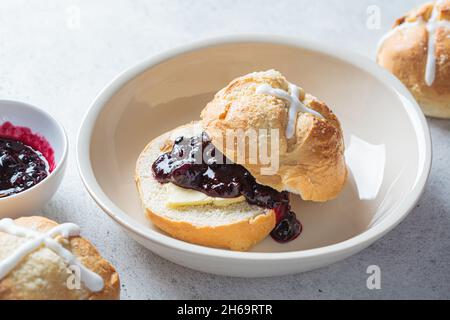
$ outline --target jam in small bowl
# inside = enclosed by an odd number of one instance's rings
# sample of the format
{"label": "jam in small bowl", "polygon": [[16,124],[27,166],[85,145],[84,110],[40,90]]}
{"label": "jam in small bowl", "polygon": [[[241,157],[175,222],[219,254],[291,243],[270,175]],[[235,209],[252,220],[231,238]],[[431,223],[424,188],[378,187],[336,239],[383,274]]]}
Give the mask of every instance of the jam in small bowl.
{"label": "jam in small bowl", "polygon": [[15,126],[10,122],[6,122],[0,125],[0,198],[7,197],[24,191],[36,185],[49,176],[54,167],[54,152],[46,139],[32,132],[29,128]]}
{"label": "jam in small bowl", "polygon": [[40,109],[24,103],[12,101],[0,100],[0,217],[14,217],[33,214],[44,206],[51,198],[59,186],[63,176],[67,154],[67,137],[62,127],[49,115]]}

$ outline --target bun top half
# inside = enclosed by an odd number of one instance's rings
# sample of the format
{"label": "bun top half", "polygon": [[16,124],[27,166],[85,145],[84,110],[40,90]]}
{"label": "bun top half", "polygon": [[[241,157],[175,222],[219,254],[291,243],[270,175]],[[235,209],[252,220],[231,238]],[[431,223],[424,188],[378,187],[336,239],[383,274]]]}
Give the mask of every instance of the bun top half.
{"label": "bun top half", "polygon": [[[284,190],[301,195],[304,200],[325,201],[335,198],[343,187],[347,174],[344,156],[344,146],[343,133],[338,119],[328,106],[298,87],[296,96],[310,112],[298,112],[294,118],[289,117],[290,102],[275,95],[263,94],[258,90],[263,86],[281,90],[292,95],[292,86],[280,72],[273,70],[261,72],[256,72],[235,79],[217,93],[212,101],[208,103],[201,114],[202,126],[216,147],[229,158],[247,168],[260,184],[269,186],[280,191]],[[271,150],[276,150],[278,165],[276,171],[268,173],[263,170],[270,165],[259,156],[263,153],[273,159]],[[233,143],[227,143],[227,136],[233,132],[239,137],[239,133],[258,132],[257,142],[247,138],[233,140]],[[256,147],[258,156],[250,161],[250,147]],[[294,125],[292,136],[286,133],[293,120]],[[245,157],[237,156],[241,147],[245,147]],[[274,147],[274,136],[279,136]]]}

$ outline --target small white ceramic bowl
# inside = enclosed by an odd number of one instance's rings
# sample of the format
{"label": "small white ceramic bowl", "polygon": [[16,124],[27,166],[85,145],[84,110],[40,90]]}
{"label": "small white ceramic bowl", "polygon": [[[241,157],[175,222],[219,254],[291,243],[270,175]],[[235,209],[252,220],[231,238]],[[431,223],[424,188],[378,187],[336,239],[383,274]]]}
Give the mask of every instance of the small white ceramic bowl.
{"label": "small white ceramic bowl", "polygon": [[[203,42],[177,49],[147,60],[117,77],[96,99],[85,117],[79,132],[77,150],[79,169],[87,189],[103,210],[139,242],[159,255],[179,264],[202,271],[226,275],[251,277],[281,275],[309,270],[329,264],[349,256],[365,248],[397,225],[413,207],[419,198],[425,185],[431,165],[431,147],[429,131],[423,114],[410,94],[401,83],[370,60],[338,48],[330,48],[305,41],[275,37],[250,36],[229,38]],[[296,196],[291,196],[293,208],[305,228],[301,236],[288,244],[279,244],[268,237],[249,252],[234,252],[195,245],[172,238],[157,229],[145,219],[133,178],[136,159],[146,144],[155,137],[177,126],[199,118],[200,111],[215,93],[235,77],[251,72],[272,68],[278,69],[290,80],[329,104],[341,121],[345,135],[349,179],[338,199],[324,203],[303,202]]]}
{"label": "small white ceramic bowl", "polygon": [[38,184],[20,193],[9,196],[4,198],[0,198],[0,218],[8,217],[15,218],[22,216],[32,215],[46,204],[53,197],[61,182],[64,174],[68,149],[68,142],[67,137],[63,128],[54,118],[42,110],[31,105],[21,102],[6,100],[0,100],[0,125],[6,122],[11,122],[14,126],[30,128],[33,133],[45,138],[52,148],[54,153],[54,162],[55,166],[51,174]]}

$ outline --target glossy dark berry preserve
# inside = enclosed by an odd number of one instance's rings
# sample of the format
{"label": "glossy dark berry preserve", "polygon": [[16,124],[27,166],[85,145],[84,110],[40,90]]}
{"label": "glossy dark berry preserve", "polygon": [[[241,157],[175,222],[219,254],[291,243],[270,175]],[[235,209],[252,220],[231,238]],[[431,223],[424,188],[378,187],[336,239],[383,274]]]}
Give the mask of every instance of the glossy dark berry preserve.
{"label": "glossy dark berry preserve", "polygon": [[0,198],[21,192],[37,184],[47,177],[49,173],[49,165],[41,153],[36,151],[29,146],[19,141],[7,138],[0,138]]}
{"label": "glossy dark berry preserve", "polygon": [[258,184],[253,176],[243,166],[232,163],[221,153],[215,149],[206,133],[189,138],[180,137],[175,140],[172,150],[161,155],[152,165],[152,170],[155,177],[161,184],[170,182],[182,187],[199,191],[204,193],[211,197],[232,198],[243,195],[248,203],[262,207],[275,210],[277,223],[270,235],[278,242],[287,242],[293,240],[301,233],[302,227],[295,215],[290,209],[289,196],[287,192],[279,192],[270,187]]}

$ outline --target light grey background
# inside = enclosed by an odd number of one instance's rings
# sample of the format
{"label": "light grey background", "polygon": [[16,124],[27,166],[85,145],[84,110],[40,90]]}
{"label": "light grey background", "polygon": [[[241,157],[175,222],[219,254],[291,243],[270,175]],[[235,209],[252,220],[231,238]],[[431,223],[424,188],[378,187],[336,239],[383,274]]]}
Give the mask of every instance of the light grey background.
{"label": "light grey background", "polygon": [[[122,299],[194,298],[199,299],[251,298],[288,299],[340,298],[346,299],[363,298],[375,299],[398,298],[450,298],[450,152],[450,121],[429,120],[433,139],[434,156],[432,173],[424,195],[406,220],[381,240],[359,254],[323,269],[301,274],[276,278],[250,279],[229,278],[200,273],[173,264],[156,256],[126,236],[96,205],[84,189],[76,169],[75,150],[76,134],[83,115],[98,92],[118,73],[155,53],[202,38],[226,34],[247,33],[266,33],[297,36],[351,49],[372,57],[379,37],[387,30],[396,18],[421,1],[389,0],[380,1],[344,0],[240,0],[176,0],[142,1],[48,0],[34,1],[0,0],[0,98],[22,100],[50,111],[67,129],[70,139],[69,167],[61,189],[42,214],[61,221],[72,221],[82,226],[83,232],[118,269],[122,283]],[[366,268],[373,264],[380,265],[382,272],[382,289],[370,291],[366,287]],[[367,8],[375,4],[381,9],[381,29],[367,29]]]}

